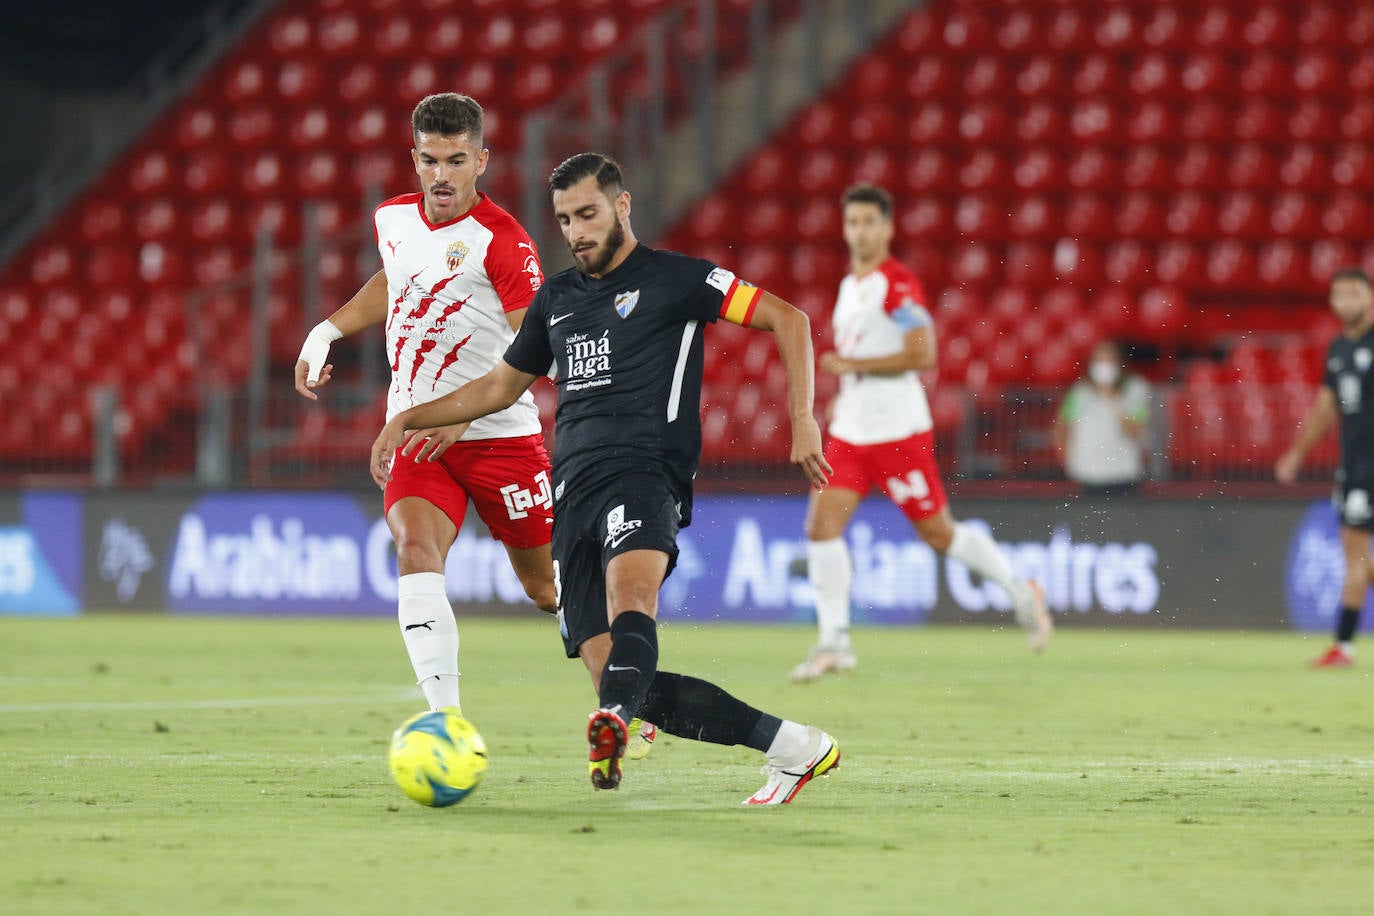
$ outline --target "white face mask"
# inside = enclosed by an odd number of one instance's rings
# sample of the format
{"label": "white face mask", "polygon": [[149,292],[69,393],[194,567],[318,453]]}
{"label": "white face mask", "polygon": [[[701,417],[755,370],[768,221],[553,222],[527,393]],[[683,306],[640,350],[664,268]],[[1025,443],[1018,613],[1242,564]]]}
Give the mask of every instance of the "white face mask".
{"label": "white face mask", "polygon": [[1089,364],[1089,377],[1097,386],[1108,387],[1114,385],[1120,376],[1120,367],[1114,362],[1098,360]]}

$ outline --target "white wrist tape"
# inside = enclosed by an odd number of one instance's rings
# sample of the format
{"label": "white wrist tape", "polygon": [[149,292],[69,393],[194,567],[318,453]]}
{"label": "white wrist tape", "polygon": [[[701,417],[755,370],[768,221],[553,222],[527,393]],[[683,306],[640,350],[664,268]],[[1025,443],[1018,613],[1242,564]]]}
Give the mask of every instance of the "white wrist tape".
{"label": "white wrist tape", "polygon": [[304,343],[298,359],[308,363],[307,382],[312,383],[317,382],[327,359],[331,344],[343,336],[342,332],[328,320],[324,320],[315,326],[309,333]]}

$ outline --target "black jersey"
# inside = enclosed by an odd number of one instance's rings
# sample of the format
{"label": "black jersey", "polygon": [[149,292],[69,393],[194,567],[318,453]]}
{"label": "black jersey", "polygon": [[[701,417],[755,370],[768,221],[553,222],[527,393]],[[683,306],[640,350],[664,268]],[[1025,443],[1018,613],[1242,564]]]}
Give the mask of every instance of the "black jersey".
{"label": "black jersey", "polygon": [[704,326],[722,316],[745,325],[760,292],[711,262],[639,245],[616,269],[597,279],[570,268],[547,280],[531,302],[520,329],[503,358],[518,371],[542,375],[554,363],[559,393],[554,442],[555,501],[566,487],[583,488],[635,468],[666,471],[681,493],[684,526],[690,519],[691,482],[698,465],[701,447],[700,408]]}
{"label": "black jersey", "polygon": [[1328,348],[1324,383],[1335,395],[1340,422],[1341,466],[1347,480],[1360,482],[1361,487],[1374,484],[1374,328],[1357,340],[1352,340],[1343,334],[1337,337]]}

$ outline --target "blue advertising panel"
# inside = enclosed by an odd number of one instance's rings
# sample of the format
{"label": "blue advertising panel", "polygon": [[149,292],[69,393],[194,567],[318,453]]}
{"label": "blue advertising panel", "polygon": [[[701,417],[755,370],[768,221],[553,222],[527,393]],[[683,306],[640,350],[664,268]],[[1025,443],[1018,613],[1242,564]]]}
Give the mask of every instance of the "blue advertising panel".
{"label": "blue advertising panel", "polygon": [[5,503],[0,515],[0,615],[69,615],[77,613],[81,606],[82,528],[82,499],[74,494],[37,492],[21,494]]}
{"label": "blue advertising panel", "polygon": [[[1325,500],[1312,503],[1293,534],[1285,571],[1285,587],[1291,622],[1294,628],[1307,631],[1332,631],[1340,604],[1340,596],[1345,568],[1344,554],[1340,539],[1338,518],[1331,502]],[[1367,595],[1364,604],[1360,630],[1365,631],[1374,630],[1374,597]]]}

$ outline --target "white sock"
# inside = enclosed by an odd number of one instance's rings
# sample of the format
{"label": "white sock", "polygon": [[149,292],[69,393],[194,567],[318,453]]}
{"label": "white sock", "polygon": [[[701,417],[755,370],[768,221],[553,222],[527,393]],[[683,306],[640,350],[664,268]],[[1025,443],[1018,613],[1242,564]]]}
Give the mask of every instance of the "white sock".
{"label": "white sock", "polygon": [[1341,642],[1337,644],[1343,652],[1348,655],[1353,655],[1355,651],[1355,647],[1353,642]]}
{"label": "white sock", "polygon": [[1022,605],[1027,593],[1027,585],[1016,577],[1009,561],[991,537],[980,529],[965,523],[955,523],[954,534],[947,552],[949,556],[965,564],[970,570],[1000,585],[1007,593],[1015,605]]}
{"label": "white sock", "polygon": [[460,706],[458,661],[459,637],[455,616],[446,594],[443,573],[426,573],[405,574],[399,578],[398,616],[403,638],[417,679],[432,709]]}
{"label": "white sock", "polygon": [[808,757],[811,747],[812,735],[806,726],[789,720],[783,720],[777,734],[767,750],[767,757],[776,764],[787,766],[802,762]]}
{"label": "white sock", "polygon": [[845,649],[850,648],[850,593],[852,582],[852,567],[848,548],[842,537],[823,541],[807,541],[808,574],[815,596],[820,645],[826,648]]}

